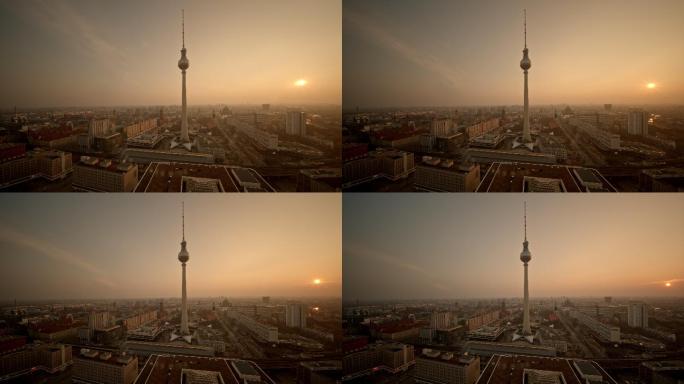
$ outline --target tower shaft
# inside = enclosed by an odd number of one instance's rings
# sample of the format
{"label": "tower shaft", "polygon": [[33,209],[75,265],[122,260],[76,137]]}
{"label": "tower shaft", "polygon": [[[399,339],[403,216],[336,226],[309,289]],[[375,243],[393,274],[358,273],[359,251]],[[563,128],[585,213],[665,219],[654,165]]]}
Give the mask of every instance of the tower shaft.
{"label": "tower shaft", "polygon": [[182,70],[182,108],[181,131],[181,141],[186,142],[190,142],[188,130],[187,109],[186,86],[186,70]]}
{"label": "tower shaft", "polygon": [[529,301],[528,278],[528,264],[524,262],[524,288],[523,311],[523,335],[532,335],[530,323],[529,306]]}
{"label": "tower shaft", "polygon": [[523,142],[532,142],[530,131],[529,114],[529,109],[528,86],[528,71],[524,69],[524,109],[523,132]]}
{"label": "tower shaft", "polygon": [[187,300],[186,283],[186,264],[182,262],[182,292],[181,327],[181,334],[186,335],[190,334],[188,324]]}

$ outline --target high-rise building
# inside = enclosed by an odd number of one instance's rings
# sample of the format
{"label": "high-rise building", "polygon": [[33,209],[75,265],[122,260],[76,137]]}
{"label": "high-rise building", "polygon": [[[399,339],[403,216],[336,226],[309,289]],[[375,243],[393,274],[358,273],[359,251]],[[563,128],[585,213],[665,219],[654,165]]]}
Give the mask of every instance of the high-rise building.
{"label": "high-rise building", "polygon": [[289,303],[286,307],[286,327],[306,328],[307,311],[305,306],[299,303]]}
{"label": "high-rise building", "polygon": [[305,113],[301,111],[288,111],[286,118],[286,134],[291,135],[303,136],[306,135],[306,124]]}
{"label": "high-rise building", "polygon": [[448,135],[452,125],[451,119],[434,119],[431,123],[431,135],[436,136],[446,136]]}
{"label": "high-rise building", "polygon": [[641,109],[631,109],[628,111],[627,128],[627,132],[629,135],[646,136],[648,135],[648,114]]}
{"label": "high-rise building", "polygon": [[182,267],[182,295],[181,322],[180,333],[183,335],[189,335],[187,304],[186,277],[186,264],[189,259],[189,253],[187,250],[186,245],[187,243],[184,236],[184,206],[183,204],[182,213],[182,234],[181,249],[178,255],[178,259],[181,263]]}
{"label": "high-rise building", "polygon": [[190,142],[188,130],[187,108],[186,87],[186,71],[189,67],[189,61],[187,58],[186,53],[187,51],[184,44],[184,10],[182,13],[182,42],[181,57],[178,62],[178,66],[182,73],[182,106],[181,129],[181,134],[180,138],[181,142],[186,143]]}
{"label": "high-rise building", "polygon": [[451,324],[451,313],[446,311],[442,312],[435,311],[431,314],[430,325],[431,329],[440,329],[438,330],[449,328]]}
{"label": "high-rise building", "polygon": [[647,306],[643,303],[639,302],[631,302],[628,307],[628,325],[631,327],[648,328],[648,310]]}

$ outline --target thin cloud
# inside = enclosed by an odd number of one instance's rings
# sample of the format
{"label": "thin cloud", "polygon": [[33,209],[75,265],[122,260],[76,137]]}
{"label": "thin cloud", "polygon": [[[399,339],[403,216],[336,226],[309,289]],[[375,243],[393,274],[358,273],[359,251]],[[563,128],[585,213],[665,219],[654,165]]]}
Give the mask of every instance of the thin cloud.
{"label": "thin cloud", "polygon": [[[449,65],[437,57],[421,51],[414,47],[402,41],[361,14],[350,10],[345,10],[344,14],[345,26],[351,24],[358,29],[358,35],[363,38],[370,40],[380,47],[391,50],[400,55],[405,59],[421,67],[442,77],[455,86],[460,86],[463,82],[462,80],[463,76],[451,65]],[[352,27],[348,30],[354,30]]]}
{"label": "thin cloud", "polygon": [[670,279],[664,280],[654,281],[647,283],[644,284],[646,285],[663,285],[667,283],[673,283],[680,282],[684,281],[684,278],[673,278],[675,279]]}
{"label": "thin cloud", "polygon": [[37,1],[29,3],[22,3],[19,11],[33,23],[44,26],[59,34],[64,36],[66,40],[74,44],[88,55],[96,59],[111,63],[114,66],[127,65],[126,54],[120,49],[95,31],[95,27],[75,9],[66,2],[56,1]]}
{"label": "thin cloud", "polygon": [[427,279],[427,285],[429,285],[436,289],[446,293],[453,293],[454,290],[449,288],[448,286],[437,281],[437,278],[427,270],[417,265],[391,256],[386,253],[365,247],[360,247],[353,245],[349,246],[345,245],[345,253],[353,253],[360,256],[370,257],[395,267],[416,273],[423,276]]}
{"label": "thin cloud", "polygon": [[62,263],[68,264],[81,270],[88,273],[94,282],[112,289],[117,285],[110,280],[102,270],[78,256],[66,250],[60,248],[42,239],[5,227],[0,227],[0,242],[10,243],[22,248],[28,249]]}

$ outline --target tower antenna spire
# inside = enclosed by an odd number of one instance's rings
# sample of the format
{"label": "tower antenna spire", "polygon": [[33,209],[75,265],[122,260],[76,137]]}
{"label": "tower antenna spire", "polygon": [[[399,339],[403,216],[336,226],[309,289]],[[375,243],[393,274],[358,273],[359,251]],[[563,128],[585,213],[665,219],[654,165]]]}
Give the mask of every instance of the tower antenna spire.
{"label": "tower antenna spire", "polygon": [[182,9],[182,44],[183,48],[185,48],[184,43],[184,9]]}
{"label": "tower antenna spire", "polygon": [[525,241],[527,241],[526,234],[526,200],[524,203],[524,235]]}
{"label": "tower antenna spire", "polygon": [[184,234],[184,202],[182,202],[182,237],[183,241],[185,241]]}
{"label": "tower antenna spire", "polygon": [[527,48],[526,41],[526,9],[524,9],[524,47]]}

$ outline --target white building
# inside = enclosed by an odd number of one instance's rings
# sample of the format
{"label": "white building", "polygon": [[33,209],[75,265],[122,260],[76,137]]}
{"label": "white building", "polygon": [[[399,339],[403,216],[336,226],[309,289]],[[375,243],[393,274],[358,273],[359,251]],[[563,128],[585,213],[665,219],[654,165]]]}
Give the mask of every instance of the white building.
{"label": "white building", "polygon": [[306,124],[305,113],[300,111],[288,111],[286,118],[286,134],[291,135],[303,136],[306,135]]}
{"label": "white building", "polygon": [[643,303],[630,303],[628,307],[628,326],[633,327],[648,328],[648,311],[647,306]]}
{"label": "white building", "polygon": [[301,304],[297,303],[291,303],[286,305],[286,317],[285,319],[287,327],[306,328],[306,320],[307,314],[306,307]]}
{"label": "white building", "polygon": [[648,136],[648,114],[644,111],[640,109],[630,109],[628,113],[627,126],[627,131],[629,135]]}

